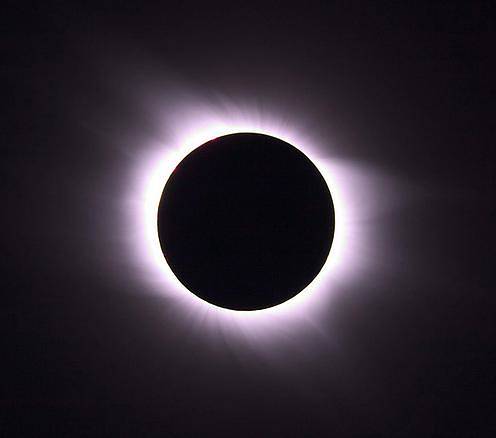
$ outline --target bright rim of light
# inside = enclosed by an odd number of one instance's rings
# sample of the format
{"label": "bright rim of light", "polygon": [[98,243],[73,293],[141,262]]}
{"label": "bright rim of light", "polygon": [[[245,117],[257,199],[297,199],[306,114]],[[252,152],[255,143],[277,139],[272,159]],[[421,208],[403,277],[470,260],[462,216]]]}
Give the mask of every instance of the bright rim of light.
{"label": "bright rim of light", "polygon": [[[185,316],[195,317],[212,326],[231,329],[237,328],[244,336],[263,331],[263,337],[275,327],[274,321],[285,325],[294,320],[313,320],[328,301],[334,288],[360,264],[360,260],[351,253],[349,245],[354,228],[349,226],[353,208],[344,201],[350,199],[352,184],[345,190],[353,172],[346,166],[325,156],[326,145],[318,145],[306,136],[288,127],[287,123],[264,122],[259,117],[254,121],[246,117],[237,120],[215,117],[205,117],[199,121],[189,117],[190,123],[182,121],[182,129],[174,139],[166,142],[148,145],[140,156],[144,158],[136,166],[137,173],[130,191],[132,201],[131,226],[134,231],[131,241],[134,262],[140,265],[142,278],[154,292],[172,298],[183,310]],[[301,150],[316,166],[324,177],[332,196],[335,212],[335,231],[330,253],[320,273],[306,288],[290,300],[273,307],[252,311],[241,311],[222,308],[202,300],[181,284],[168,265],[162,252],[158,236],[157,221],[158,208],[164,187],[174,169],[190,152],[208,141],[217,137],[240,132],[260,133],[278,138]]]}

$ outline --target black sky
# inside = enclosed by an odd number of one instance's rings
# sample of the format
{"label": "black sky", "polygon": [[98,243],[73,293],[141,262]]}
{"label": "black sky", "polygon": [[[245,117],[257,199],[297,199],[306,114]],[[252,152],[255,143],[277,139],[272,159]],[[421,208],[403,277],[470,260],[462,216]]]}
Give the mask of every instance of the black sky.
{"label": "black sky", "polygon": [[[396,3],[334,3],[328,6],[240,3],[165,2],[155,6],[108,4],[94,8],[61,2],[23,6],[12,3],[3,19],[2,99],[5,107],[2,124],[3,240],[4,279],[1,324],[2,339],[0,399],[0,435],[100,436],[429,436],[492,436],[496,433],[493,413],[495,350],[493,258],[494,122],[488,115],[494,98],[494,22],[490,2],[429,2],[407,6]],[[260,352],[260,345],[240,344],[234,347],[215,334],[194,330],[175,311],[174,304],[148,294],[125,260],[122,246],[108,231],[108,224],[121,214],[119,200],[108,198],[126,184],[127,170],[137,155],[126,147],[160,131],[148,107],[135,104],[144,92],[159,88],[165,80],[199,94],[239,99],[239,95],[270,109],[274,105],[307,114],[317,132],[334,140],[339,156],[372,166],[408,187],[408,200],[374,220],[381,223],[380,250],[366,250],[380,255],[383,270],[368,273],[368,281],[341,294],[319,326],[320,336],[307,333]]]}

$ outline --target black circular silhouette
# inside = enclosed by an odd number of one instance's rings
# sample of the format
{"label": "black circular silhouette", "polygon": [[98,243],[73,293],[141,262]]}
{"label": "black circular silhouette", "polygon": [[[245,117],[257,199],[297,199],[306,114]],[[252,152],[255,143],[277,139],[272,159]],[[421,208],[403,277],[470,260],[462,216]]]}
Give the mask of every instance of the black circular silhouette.
{"label": "black circular silhouette", "polygon": [[334,233],[334,209],[330,192],[324,179],[316,167],[301,151],[284,141],[267,135],[251,133],[236,133],[214,139],[197,148],[184,158],[169,178],[163,191],[158,212],[158,231],[161,247],[167,262],[176,276],[187,289],[208,302],[221,307],[238,310],[256,310],[271,307],[290,299],[306,287],[321,270],[329,253]]}

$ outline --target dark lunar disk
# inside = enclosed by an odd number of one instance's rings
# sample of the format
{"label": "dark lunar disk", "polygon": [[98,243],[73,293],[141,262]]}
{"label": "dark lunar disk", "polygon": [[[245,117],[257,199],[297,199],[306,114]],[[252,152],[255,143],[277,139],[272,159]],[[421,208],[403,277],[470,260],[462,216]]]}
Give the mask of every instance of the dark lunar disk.
{"label": "dark lunar disk", "polygon": [[293,297],[305,288],[321,270],[330,251],[334,230],[334,210],[330,192],[324,179],[316,167],[302,152],[282,140],[266,135],[250,133],[237,133],[214,139],[196,149],[183,159],[167,181],[161,199],[158,214],[158,232],[162,250],[171,269],[185,287],[202,299],[221,307],[239,310],[257,310],[277,305]]}

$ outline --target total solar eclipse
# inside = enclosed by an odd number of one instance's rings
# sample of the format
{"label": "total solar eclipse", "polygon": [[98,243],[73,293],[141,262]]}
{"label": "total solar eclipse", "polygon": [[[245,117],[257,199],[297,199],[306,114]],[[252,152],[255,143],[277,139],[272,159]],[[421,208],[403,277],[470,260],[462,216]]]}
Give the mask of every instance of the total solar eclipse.
{"label": "total solar eclipse", "polygon": [[174,274],[185,287],[200,298],[214,305],[235,310],[258,310],[278,305],[292,298],[310,284],[322,268],[330,251],[334,232],[334,208],[330,191],[321,173],[308,157],[297,148],[282,140],[268,135],[255,133],[235,133],[216,138],[205,143],[188,154],[174,170],[165,185],[158,209],[158,232],[161,248],[166,260]]}

